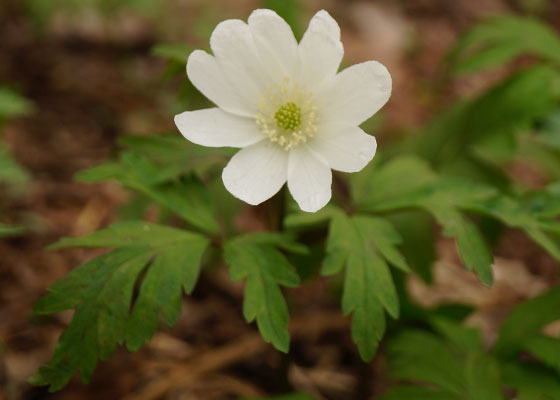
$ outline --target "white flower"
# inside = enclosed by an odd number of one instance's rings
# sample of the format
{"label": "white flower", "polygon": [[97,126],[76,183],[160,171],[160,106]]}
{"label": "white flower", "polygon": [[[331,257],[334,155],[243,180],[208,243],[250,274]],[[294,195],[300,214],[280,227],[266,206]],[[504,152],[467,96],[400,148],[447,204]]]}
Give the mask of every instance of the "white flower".
{"label": "white flower", "polygon": [[219,107],[182,113],[175,117],[176,126],[188,140],[201,145],[213,147],[224,146],[242,148],[229,162],[222,174],[224,185],[234,196],[252,205],[259,204],[276,194],[287,180],[289,191],[303,211],[314,212],[326,205],[331,197],[332,169],[345,172],[356,172],[365,167],[374,156],[376,149],[376,138],[363,132],[358,126],[382,107],[391,95],[391,78],[386,68],[378,62],[370,61],[355,65],[337,73],[343,54],[343,46],[340,39],[340,29],[335,20],[325,11],[319,11],[312,19],[306,32],[299,45],[287,23],[273,11],[260,9],[252,12],[247,24],[240,20],[227,20],[219,24],[212,33],[210,43],[214,56],[199,50],[194,51],[188,59],[187,74],[195,87]]}

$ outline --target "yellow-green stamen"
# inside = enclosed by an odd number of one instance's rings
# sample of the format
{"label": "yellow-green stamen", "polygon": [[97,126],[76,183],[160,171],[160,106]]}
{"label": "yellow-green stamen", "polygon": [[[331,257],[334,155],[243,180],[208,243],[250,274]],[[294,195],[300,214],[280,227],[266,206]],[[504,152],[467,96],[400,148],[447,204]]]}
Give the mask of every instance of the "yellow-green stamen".
{"label": "yellow-green stamen", "polygon": [[314,136],[317,130],[318,112],[313,96],[306,88],[288,78],[284,78],[278,85],[273,85],[262,93],[260,101],[257,106],[256,122],[263,134],[267,136],[270,141],[278,145],[287,151],[294,147],[306,142]]}
{"label": "yellow-green stamen", "polygon": [[288,102],[280,107],[276,112],[274,116],[278,127],[286,130],[291,131],[297,128],[301,125],[302,119],[301,108],[297,106],[294,102]]}

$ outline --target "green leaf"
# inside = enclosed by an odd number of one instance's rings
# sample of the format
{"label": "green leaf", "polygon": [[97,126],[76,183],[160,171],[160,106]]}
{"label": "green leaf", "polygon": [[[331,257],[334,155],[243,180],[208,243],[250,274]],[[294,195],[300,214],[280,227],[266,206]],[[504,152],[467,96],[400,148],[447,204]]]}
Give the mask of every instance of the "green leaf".
{"label": "green leaf", "polygon": [[262,0],[263,8],[274,10],[276,12],[289,24],[296,37],[296,38],[300,38],[302,33],[301,19],[302,11],[302,4],[301,0]]}
{"label": "green leaf", "polygon": [[245,238],[241,240],[232,240],[225,243],[224,248],[224,260],[230,265],[230,275],[233,281],[247,280],[245,288],[243,311],[245,319],[249,322],[256,320],[260,333],[265,341],[271,343],[279,350],[284,352],[288,351],[290,338],[287,328],[289,320],[288,307],[279,286],[297,287],[299,278],[294,268],[288,261],[285,256],[272,245],[265,242],[252,242]]}
{"label": "green leaf", "polygon": [[[118,249],[94,259],[77,268],[48,288],[49,294],[38,301],[35,307],[36,314],[49,314],[72,308],[76,309],[74,317],[61,337],[52,360],[47,366],[41,368],[31,380],[34,385],[50,385],[50,391],[60,390],[71,379],[76,369],[80,370],[83,382],[88,382],[98,359],[105,360],[110,357],[118,345],[126,343],[128,350],[136,350],[147,340],[151,338],[157,328],[160,314],[168,325],[173,325],[177,320],[180,310],[182,290],[192,291],[199,273],[201,258],[208,244],[207,239],[200,235],[181,230],[138,221],[115,224],[115,225],[82,238],[73,238],[60,240],[53,248],[68,247],[118,247]],[[139,284],[139,293],[133,305],[133,288]]]}
{"label": "green leaf", "polygon": [[295,241],[294,237],[291,234],[275,232],[257,232],[237,236],[233,239],[231,241],[235,243],[244,244],[269,245],[296,254],[306,255],[310,252],[306,246]]}
{"label": "green leaf", "polygon": [[[531,209],[531,205],[524,207],[513,199],[505,196],[498,196],[488,199],[475,200],[465,208],[487,215],[497,219],[512,227],[520,228],[525,231],[527,235],[549,252],[555,259],[560,260],[560,244],[556,243],[545,231],[557,232],[560,231],[560,225],[556,220],[545,219],[539,210]],[[548,217],[545,212],[544,216]]]}
{"label": "green leaf", "polygon": [[87,263],[49,288],[51,294],[38,301],[34,311],[39,314],[47,314],[70,308],[76,307],[75,315],[60,339],[53,358],[48,365],[39,369],[32,382],[39,385],[50,385],[50,390],[55,391],[65,386],[78,368],[84,382],[88,382],[98,358],[107,360],[118,344],[124,342],[126,322],[132,296],[132,291],[135,279],[151,258],[151,253],[134,249],[121,249]]}
{"label": "green leaf", "polygon": [[409,330],[396,335],[388,341],[387,347],[390,375],[394,378],[400,380],[406,380],[419,381],[433,384],[450,393],[461,396],[469,391],[464,373],[464,361],[461,355],[453,352],[449,345],[436,336],[420,330]]}
{"label": "green leaf", "polygon": [[127,221],[114,224],[109,227],[81,237],[64,238],[46,248],[50,250],[72,247],[115,247],[138,246],[150,246],[154,247],[174,241],[182,241],[200,237],[200,235],[170,227],[142,221]]}
{"label": "green leaf", "polygon": [[465,376],[468,389],[468,398],[475,400],[504,400],[501,391],[501,378],[499,365],[494,359],[480,350],[478,351],[470,351],[467,355],[465,366]]}
{"label": "green leaf", "polygon": [[363,236],[367,238],[371,238],[371,241],[383,257],[392,265],[405,272],[411,272],[411,271],[405,259],[397,248],[397,246],[402,244],[402,239],[399,233],[388,220],[380,218],[375,218],[362,216],[358,216],[354,220]]}
{"label": "green leaf", "polygon": [[343,313],[346,315],[358,308],[362,307],[362,300],[367,297],[366,291],[371,290],[377,299],[394,318],[398,318],[399,312],[399,305],[397,293],[390,272],[389,268],[376,246],[377,240],[368,236],[369,232],[368,217],[357,217],[353,219],[354,227],[357,231],[357,245],[348,256],[346,269],[344,293],[342,301]]}
{"label": "green leaf", "polygon": [[545,118],[538,132],[538,139],[544,144],[554,150],[560,151],[560,109],[557,108]]}
{"label": "green leaf", "polygon": [[212,201],[203,183],[196,176],[192,175],[169,183],[152,187],[136,186],[135,189],[180,216],[187,222],[205,232],[213,233],[218,232],[219,229],[214,217],[214,210],[212,206]]}
{"label": "green leaf", "polygon": [[195,145],[176,133],[169,134],[146,136],[124,136],[119,139],[119,143],[127,149],[137,155],[145,158],[157,165],[176,165],[175,169],[184,172],[189,172],[193,171],[198,174],[202,174],[215,165],[224,165],[235,153],[236,149],[228,148],[213,148]]}
{"label": "green leaf", "polygon": [[461,37],[450,56],[454,72],[459,73],[472,72],[482,68],[504,64],[522,54],[529,53],[545,58],[556,63],[560,63],[560,39],[557,33],[542,22],[536,19],[511,15],[503,15],[485,21],[474,27]]}
{"label": "green leaf", "polygon": [[3,237],[18,236],[24,233],[25,232],[25,228],[24,227],[16,226],[5,225],[0,223],[0,237]]}
{"label": "green leaf", "polygon": [[525,397],[531,394],[535,396],[530,399],[556,399],[560,398],[560,380],[557,374],[553,374],[539,365],[525,363],[523,364],[517,362],[502,365],[502,378],[505,385],[515,389],[521,393],[525,393]]}
{"label": "green leaf", "polygon": [[120,161],[101,164],[85,170],[81,171],[76,174],[76,179],[85,182],[99,182],[111,179],[116,179],[125,186],[151,186],[166,182],[180,174],[183,168],[174,164],[167,164],[163,167],[153,162],[145,157],[132,152],[123,151],[120,155]]}
{"label": "green leaf", "polygon": [[394,159],[381,167],[369,170],[369,174],[363,174],[364,182],[354,180],[352,187],[353,197],[360,207],[374,210],[383,209],[383,205],[392,204],[427,186],[427,184],[435,182],[437,177],[426,162],[418,158],[409,156],[405,156]]}
{"label": "green leaf", "polygon": [[477,329],[468,327],[457,323],[447,318],[435,316],[431,318],[430,322],[433,327],[451,343],[455,345],[463,351],[476,351],[483,348],[480,333]]}
{"label": "green leaf", "polygon": [[432,283],[432,275],[431,271],[436,258],[435,242],[436,242],[435,236],[436,232],[433,220],[428,213],[420,210],[415,210],[393,214],[388,218],[394,225],[403,239],[401,249],[404,256],[410,264],[412,269],[427,283]]}
{"label": "green leaf", "polygon": [[33,108],[32,103],[26,99],[16,92],[8,88],[4,87],[0,87],[0,123],[8,119],[17,117],[28,114]]}
{"label": "green leaf", "polygon": [[301,212],[299,209],[287,215],[284,220],[284,226],[288,229],[298,230],[301,229],[305,229],[328,223],[332,217],[338,210],[333,204],[327,204],[327,205],[315,213]]}
{"label": "green leaf", "polygon": [[[185,67],[187,63],[189,55],[195,50],[195,48],[185,43],[165,43],[156,45],[151,48],[151,55],[155,57],[162,58],[168,62],[166,71],[162,77],[166,78],[174,77],[178,76],[185,77]],[[185,89],[187,86],[189,91],[193,88],[189,81],[183,81],[180,91],[179,98],[181,100],[184,94]]]}
{"label": "green leaf", "polygon": [[[483,165],[486,169],[499,167],[498,159],[506,160],[522,150],[522,144],[518,143],[515,136],[517,132],[528,130],[534,122],[548,115],[557,105],[560,98],[560,77],[558,70],[546,65],[538,65],[513,74],[490,90],[473,99],[461,101],[450,109],[439,114],[417,138],[417,152],[428,159],[434,164],[445,170],[457,165],[465,164],[471,168],[463,168],[467,175],[474,169],[480,169]],[[505,178],[493,171],[493,181]],[[481,171],[480,178],[487,180]]]}
{"label": "green leaf", "polygon": [[556,320],[560,319],[560,288],[555,288],[547,292],[527,301],[523,302],[514,308],[507,317],[501,327],[498,338],[493,349],[494,353],[503,358],[513,358],[521,351],[527,340],[534,337],[541,329],[545,325]]}
{"label": "green leaf", "polygon": [[550,66],[538,65],[519,72],[509,77],[503,82],[482,95],[474,101],[470,107],[461,127],[463,136],[472,143],[476,141],[485,140],[488,136],[496,133],[509,132],[513,133],[518,130],[527,128],[536,119],[548,115],[557,104],[560,94],[560,79],[558,71]]}
{"label": "green leaf", "polygon": [[238,399],[241,400],[315,400],[315,398],[308,394],[302,393],[290,393],[292,394],[287,394],[278,396],[259,398],[248,398]]}
{"label": "green leaf", "polygon": [[553,398],[546,395],[533,390],[519,390],[517,393],[517,400],[554,400]]}
{"label": "green leaf", "polygon": [[544,362],[545,364],[554,369],[560,374],[560,339],[552,337],[540,335],[538,335],[527,340],[525,344],[525,349],[532,353],[536,357]]}
{"label": "green leaf", "polygon": [[[559,152],[553,151],[527,135],[521,136],[524,147],[520,153],[518,159],[525,163],[538,167],[546,177],[550,180],[558,181],[560,178],[560,161]],[[522,186],[525,182],[520,182]]]}
{"label": "green leaf", "polygon": [[403,400],[407,399],[414,400],[462,400],[463,397],[444,391],[416,386],[406,386],[397,386],[390,389],[389,392],[381,396],[379,400]]}
{"label": "green leaf", "polygon": [[[383,194],[369,196],[366,202],[361,204],[361,209],[374,212],[391,211],[412,208],[421,208],[431,213],[443,227],[443,231],[446,236],[455,238],[461,257],[467,269],[476,271],[482,280],[489,285],[492,281],[491,265],[493,261],[491,253],[477,227],[467,219],[462,216],[458,209],[467,208],[473,203],[494,197],[496,193],[495,189],[486,185],[476,184],[459,179],[438,179],[428,167],[415,159],[406,159],[402,161],[398,159],[379,170],[377,183],[375,192]],[[413,177],[415,169],[421,171],[418,181],[410,180],[402,180],[402,186],[399,176],[408,174]],[[398,186],[398,190],[394,190],[390,195],[393,186]]]}
{"label": "green leaf", "polygon": [[553,218],[560,215],[560,182],[555,182],[540,190],[524,193],[519,200],[521,206],[531,214],[539,218]]}
{"label": "green leaf", "polygon": [[126,344],[129,351],[136,351],[143,345],[145,340],[149,340],[157,330],[160,312],[165,323],[169,326],[174,326],[179,317],[181,308],[181,291],[190,294],[193,290],[199,275],[201,258],[207,246],[207,242],[198,237],[195,241],[166,246],[152,263],[141,283],[139,294],[127,324],[126,337]]}
{"label": "green leaf", "polygon": [[27,172],[14,160],[8,152],[6,148],[0,142],[0,184],[21,184],[25,183],[29,180],[29,176]]}
{"label": "green leaf", "polygon": [[193,47],[187,44],[183,43],[166,43],[153,46],[151,50],[151,55],[158,57],[174,62],[186,65],[190,54],[194,49]]}
{"label": "green leaf", "polygon": [[[438,320],[438,328],[451,338],[451,343],[427,332],[416,330],[406,331],[389,340],[388,347],[390,374],[393,378],[427,384],[435,385],[435,389],[443,390],[434,394],[446,395],[450,398],[473,400],[502,400],[500,368],[497,361],[483,351],[479,338],[474,339],[467,329],[448,322],[440,323],[445,320]],[[428,395],[428,392],[419,391],[419,395]],[[458,332],[461,338],[454,337]]]}
{"label": "green leaf", "polygon": [[[430,212],[443,208],[450,209],[458,209],[467,208],[474,202],[480,201],[494,197],[497,190],[490,186],[472,182],[459,178],[440,178],[424,164],[411,161],[416,159],[410,159],[410,167],[402,170],[400,173],[413,176],[408,181],[399,179],[400,174],[386,173],[387,170],[392,171],[395,167],[402,165],[399,158],[379,170],[378,176],[383,177],[375,181],[375,192],[380,193],[371,195],[360,205],[360,209],[371,212],[383,212],[400,210],[412,208],[423,208]],[[414,169],[422,170],[422,168],[426,169],[418,175],[418,179],[414,179]]]}
{"label": "green leaf", "polygon": [[214,217],[214,211],[205,187],[195,174],[190,173],[185,176],[179,176],[188,171],[204,171],[210,166],[223,159],[229,153],[217,148],[212,152],[201,146],[196,146],[177,136],[162,135],[147,137],[132,136],[123,138],[119,141],[132,151],[122,152],[120,161],[102,164],[76,174],[77,179],[88,182],[97,182],[109,179],[117,179],[123,186],[139,192],[179,215],[187,222],[206,232],[215,233],[219,230]]}
{"label": "green leaf", "polygon": [[489,249],[476,225],[465,218],[459,213],[453,210],[449,210],[432,206],[430,208],[436,219],[443,227],[443,235],[455,238],[460,256],[468,270],[474,270],[484,283],[488,285],[492,284],[493,278],[491,266],[493,262],[493,258]]}
{"label": "green leaf", "polygon": [[96,182],[114,178],[118,180],[123,186],[141,193],[166,208],[174,212],[189,223],[205,232],[214,233],[218,231],[218,226],[215,220],[211,200],[203,183],[193,174],[172,180],[178,176],[182,167],[172,164],[162,168],[143,156],[125,152],[121,155],[121,163],[106,163],[81,172],[76,175],[77,180],[89,182]]}
{"label": "green leaf", "polygon": [[385,309],[396,319],[399,314],[399,303],[397,293],[386,260],[404,270],[409,270],[406,262],[395,246],[402,240],[389,222],[383,219],[359,215],[350,217],[339,211],[331,220],[327,245],[327,256],[324,260],[322,274],[329,275],[337,273],[346,265],[342,302],[342,310],[345,315],[352,314],[352,338],[357,345],[361,358],[368,361],[374,356],[379,342],[383,336],[385,329],[385,318],[383,310]]}
{"label": "green leaf", "polygon": [[355,309],[361,307],[362,298],[368,297],[366,293],[370,289],[391,316],[398,319],[399,311],[399,301],[389,268],[378,246],[379,237],[371,234],[373,226],[379,219],[363,216],[353,216],[350,222],[353,226],[356,243],[348,256],[345,278],[345,285],[342,303],[343,312],[346,316]]}
{"label": "green leaf", "polygon": [[440,162],[441,159],[446,159],[445,155],[448,153],[448,148],[453,145],[456,136],[461,135],[461,125],[471,105],[471,101],[465,100],[461,100],[456,102],[447,109],[440,110],[432,120],[424,128],[416,142],[416,154],[432,163]]}

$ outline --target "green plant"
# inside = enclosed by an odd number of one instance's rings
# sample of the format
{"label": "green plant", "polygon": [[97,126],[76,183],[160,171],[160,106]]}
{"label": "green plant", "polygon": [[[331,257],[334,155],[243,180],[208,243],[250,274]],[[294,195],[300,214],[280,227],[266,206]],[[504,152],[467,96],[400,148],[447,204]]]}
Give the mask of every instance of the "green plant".
{"label": "green plant", "polygon": [[[16,92],[6,87],[0,87],[0,128],[9,120],[26,114],[30,112],[32,108],[31,103]],[[0,140],[0,186],[7,188],[10,186],[20,186],[26,183],[29,178],[27,173],[13,158],[10,154],[7,147]],[[24,227],[8,225],[0,223],[0,237],[5,236],[12,236],[20,234],[24,231]],[[5,193],[9,194],[7,189]]]}
{"label": "green plant", "polygon": [[430,329],[404,328],[387,341],[386,355],[389,362],[389,373],[392,378],[403,383],[390,389],[381,399],[386,400],[409,398],[420,399],[472,399],[505,400],[504,389],[516,391],[518,399],[557,399],[560,395],[560,339],[542,334],[541,329],[549,323],[560,319],[560,290],[555,288],[534,298],[521,303],[509,313],[502,325],[497,339],[489,350],[484,346],[480,332],[476,329],[465,326],[458,321],[427,313],[424,322],[428,322]]}
{"label": "green plant", "polygon": [[[50,385],[50,390],[60,390],[79,369],[83,381],[88,382],[98,360],[108,359],[119,344],[135,351],[154,334],[159,321],[172,326],[179,316],[182,291],[190,294],[204,269],[227,263],[232,281],[245,281],[243,313],[247,322],[255,321],[264,340],[286,353],[289,349],[289,289],[316,275],[307,253],[312,246],[322,262],[321,275],[342,275],[342,313],[352,317],[351,335],[363,360],[372,360],[387,328],[385,313],[398,320],[404,295],[397,290],[404,274],[414,271],[428,281],[435,254],[434,226],[440,226],[443,235],[454,239],[464,267],[475,272],[486,285],[492,284],[492,235],[480,221],[488,221],[520,230],[560,262],[560,206],[559,197],[558,110],[560,102],[558,55],[549,49],[560,48],[558,36],[538,22],[517,17],[501,17],[476,27],[461,40],[451,58],[453,69],[462,72],[499,64],[529,50],[542,58],[474,98],[462,99],[434,119],[418,140],[384,149],[364,171],[347,177],[335,175],[334,201],[315,214],[303,213],[283,191],[264,206],[270,218],[267,231],[257,233],[240,230],[233,222],[242,205],[224,189],[219,172],[232,154],[231,149],[210,149],[193,145],[176,135],[122,138],[120,158],[79,173],[76,178],[89,183],[113,179],[139,196],[141,207],[152,203],[160,208],[158,223],[143,222],[136,211],[127,220],[81,238],[62,239],[50,248],[97,247],[114,249],[86,263],[49,288],[49,294],[36,305],[36,313],[47,314],[74,308],[77,312],[59,341],[53,360],[32,378],[34,384]],[[524,399],[536,393],[559,395],[547,373],[533,372],[533,366],[513,362],[521,349],[527,349],[549,366],[557,368],[557,342],[536,333],[557,311],[536,313],[532,307],[557,307],[558,291],[553,289],[550,293],[528,302],[531,312],[514,311],[503,327],[500,338],[490,354],[485,351],[476,333],[452,321],[425,316],[439,334],[407,329],[397,336],[388,338],[388,357],[394,379],[419,380],[438,387],[403,386],[392,390],[385,398],[502,399],[501,384],[519,390]],[[534,190],[508,172],[508,163],[521,158],[533,160],[548,174],[550,185]],[[172,75],[185,60],[187,47],[170,45],[156,47],[153,54],[170,59]],[[535,314],[545,318],[531,324],[518,322]],[[192,92],[193,104],[199,104],[200,96]],[[531,385],[532,377],[544,386]],[[518,378],[528,371],[530,379]],[[521,26],[526,37],[517,34]]]}

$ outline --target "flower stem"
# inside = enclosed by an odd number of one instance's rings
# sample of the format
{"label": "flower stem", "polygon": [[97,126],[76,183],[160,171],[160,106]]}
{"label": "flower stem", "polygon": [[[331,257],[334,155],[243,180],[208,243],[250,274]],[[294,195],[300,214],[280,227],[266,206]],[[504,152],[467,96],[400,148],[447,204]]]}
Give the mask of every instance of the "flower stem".
{"label": "flower stem", "polygon": [[284,185],[281,190],[264,204],[265,221],[266,225],[270,231],[275,231],[280,232],[284,230],[284,222],[286,203],[286,189]]}
{"label": "flower stem", "polygon": [[[286,211],[286,186],[283,186],[277,194],[263,204],[265,223],[270,231],[281,232],[284,230],[284,219]],[[290,389],[290,385],[288,377],[288,370],[290,363],[291,365],[290,356],[286,353],[280,353],[280,364],[278,369],[277,369],[275,382],[278,390],[283,391],[287,391]]]}

